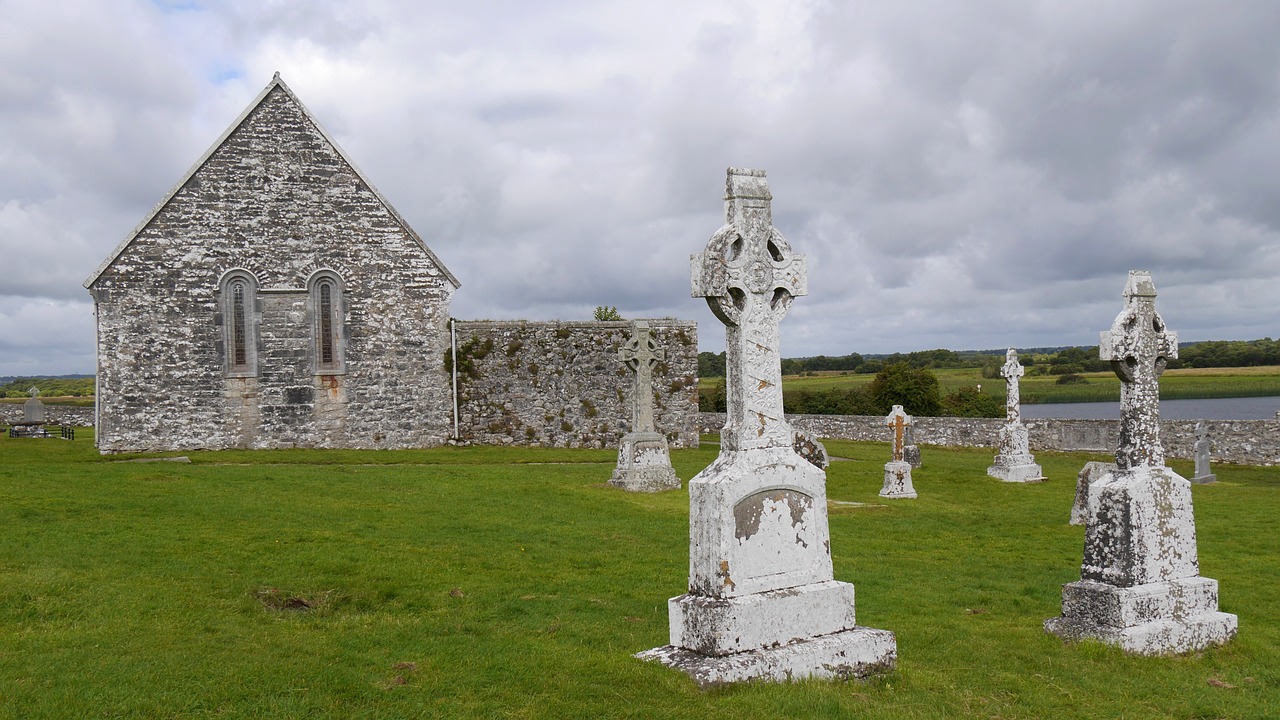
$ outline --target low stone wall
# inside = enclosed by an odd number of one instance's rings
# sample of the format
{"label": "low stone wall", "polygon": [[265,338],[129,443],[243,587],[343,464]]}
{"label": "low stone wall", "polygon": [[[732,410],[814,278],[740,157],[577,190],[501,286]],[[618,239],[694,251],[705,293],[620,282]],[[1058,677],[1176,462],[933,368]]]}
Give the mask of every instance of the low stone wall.
{"label": "low stone wall", "polygon": [[[1211,455],[1213,461],[1237,464],[1264,465],[1280,464],[1280,420],[1204,420],[1212,444]],[[1032,450],[1114,452],[1118,442],[1119,420],[1036,419],[1023,421],[1029,431]],[[972,447],[994,447],[1003,418],[917,417],[915,421],[914,437],[917,443],[940,445]],[[819,437],[841,439],[888,442],[891,434],[880,416],[789,415],[788,420],[796,427]],[[1194,457],[1195,428],[1197,420],[1162,420],[1161,425],[1161,441],[1168,457],[1190,459]],[[701,413],[699,421],[701,432],[718,433],[725,421],[724,413]]]}
{"label": "low stone wall", "polygon": [[[454,321],[458,351],[459,438],[479,444],[617,448],[622,435],[630,431],[633,375],[622,363],[617,352],[632,337],[631,321],[547,322],[507,321]],[[657,431],[665,434],[672,447],[696,447],[698,439],[697,378],[697,323],[673,319],[649,320],[651,336],[666,356],[653,370],[654,418]]]}
{"label": "low stone wall", "polygon": [[[94,407],[44,405],[46,421],[51,425],[62,425],[78,427],[88,427],[94,424]],[[23,404],[0,403],[0,422],[6,426],[12,423],[22,421],[24,417]]]}

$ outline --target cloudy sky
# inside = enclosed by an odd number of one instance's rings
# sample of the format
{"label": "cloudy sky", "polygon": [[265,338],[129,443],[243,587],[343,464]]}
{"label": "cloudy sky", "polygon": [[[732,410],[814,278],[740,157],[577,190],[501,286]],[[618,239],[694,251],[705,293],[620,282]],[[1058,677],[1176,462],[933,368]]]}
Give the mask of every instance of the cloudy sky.
{"label": "cloudy sky", "polygon": [[784,356],[1092,344],[1118,312],[1127,269],[1152,270],[1166,322],[1186,340],[1276,337],[1280,301],[1280,3],[1155,0],[782,2],[778,0],[468,2],[207,0],[0,0],[0,375],[93,372],[93,306],[81,284],[278,72],[329,132],[463,283],[452,308],[456,318],[586,319],[596,305],[616,305],[625,317],[674,316],[698,320],[702,350],[722,350],[723,333],[702,300],[689,298],[689,261],[723,221],[724,168],[731,165],[768,170],[777,227],[810,262],[810,295],[796,300],[782,330]]}

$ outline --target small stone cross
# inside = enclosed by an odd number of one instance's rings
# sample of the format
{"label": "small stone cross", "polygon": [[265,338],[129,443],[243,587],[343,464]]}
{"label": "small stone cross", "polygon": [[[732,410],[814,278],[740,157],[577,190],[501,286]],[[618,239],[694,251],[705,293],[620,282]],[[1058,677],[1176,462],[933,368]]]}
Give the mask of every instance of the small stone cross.
{"label": "small stone cross", "polygon": [[1164,467],[1164,452],[1159,439],[1159,378],[1167,366],[1167,360],[1178,356],[1177,334],[1167,329],[1155,306],[1156,290],[1148,271],[1130,271],[1123,295],[1127,305],[1116,318],[1110,330],[1100,333],[1100,358],[1109,362],[1121,381],[1121,413],[1120,440],[1116,455],[1118,469],[1127,470],[1145,465]]}
{"label": "small stone cross", "polygon": [[726,186],[726,224],[712,236],[704,252],[691,256],[692,296],[705,298],[713,313],[726,325],[726,369],[727,421],[721,436],[724,449],[737,450],[758,447],[791,447],[794,436],[783,415],[779,342],[779,325],[794,297],[807,294],[806,257],[794,253],[782,235],[772,226],[770,193],[764,171],[728,168]]}
{"label": "small stone cross", "polygon": [[635,373],[632,415],[632,432],[655,432],[653,406],[652,373],[655,366],[665,358],[665,351],[659,348],[651,337],[648,322],[641,320],[634,323],[634,333],[631,339],[618,351],[621,361]]}
{"label": "small stone cross", "polygon": [[894,429],[893,452],[893,461],[898,462],[904,461],[904,450],[906,442],[905,431],[912,425],[913,417],[905,413],[901,405],[894,405],[891,412],[885,419],[887,426]]}
{"label": "small stone cross", "polygon": [[33,386],[28,389],[28,395],[32,398],[39,396],[40,392],[38,388]]}
{"label": "small stone cross", "polygon": [[1024,369],[1018,360],[1016,349],[1008,348],[1006,356],[1006,362],[1001,368],[1002,375],[1006,380],[1007,391],[1006,400],[1007,422],[1020,422],[1020,401],[1019,378],[1024,375]]}

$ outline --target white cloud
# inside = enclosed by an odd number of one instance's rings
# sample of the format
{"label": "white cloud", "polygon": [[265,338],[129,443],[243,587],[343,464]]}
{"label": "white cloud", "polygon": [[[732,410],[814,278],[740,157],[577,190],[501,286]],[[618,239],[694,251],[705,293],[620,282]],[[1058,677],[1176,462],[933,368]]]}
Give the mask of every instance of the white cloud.
{"label": "white cloud", "polygon": [[[673,314],[699,320],[703,348],[716,350],[722,334],[702,301],[688,297],[688,259],[722,222],[723,172],[730,164],[768,169],[777,225],[811,264],[811,294],[795,302],[783,330],[785,355],[1092,343],[1114,315],[1128,268],[1153,270],[1167,321],[1187,340],[1275,335],[1280,269],[1280,86],[1280,49],[1272,36],[1280,6],[1089,2],[1013,3],[546,2],[406,3],[374,0],[306,3],[0,2],[0,220],[1,294],[12,296],[6,328],[28,338],[56,326],[90,349],[92,326],[73,321],[88,300],[79,284],[277,72],[463,282],[453,308],[458,317],[587,317],[595,304],[617,305],[627,316]],[[0,346],[0,366],[41,373],[69,352]]]}

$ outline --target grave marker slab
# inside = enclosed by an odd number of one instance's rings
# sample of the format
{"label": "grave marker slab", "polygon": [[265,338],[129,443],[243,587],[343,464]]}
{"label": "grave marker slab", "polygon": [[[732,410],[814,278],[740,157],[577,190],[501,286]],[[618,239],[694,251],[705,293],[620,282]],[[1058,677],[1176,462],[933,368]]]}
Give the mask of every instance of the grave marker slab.
{"label": "grave marker slab", "polygon": [[856,626],[853,584],[834,581],[829,543],[824,471],[794,451],[795,433],[783,416],[778,327],[793,298],[807,293],[806,265],[771,223],[771,196],[763,171],[730,169],[727,176],[726,224],[714,234],[703,253],[692,256],[692,295],[706,298],[712,312],[726,325],[726,384],[728,409],[719,458],[690,481],[690,538],[689,593],[669,600],[671,644],[637,655],[683,670],[702,686],[756,679],[778,681],[811,677],[863,676],[894,667],[897,642],[892,632]]}
{"label": "grave marker slab", "polygon": [[879,496],[894,499],[913,499],[918,497],[913,485],[911,474],[912,465],[906,460],[906,435],[913,422],[912,416],[906,414],[901,405],[894,405],[885,422],[892,430],[893,453],[891,461],[884,466],[884,480]]}
{"label": "grave marker slab", "polygon": [[1210,461],[1211,442],[1208,437],[1208,432],[1203,420],[1197,422],[1195,430],[1194,457],[1194,477],[1189,481],[1195,484],[1206,484],[1216,482],[1216,475],[1211,472]]}
{"label": "grave marker slab", "polygon": [[914,469],[919,469],[922,465],[921,451],[914,439],[914,425],[908,425],[906,428],[903,451],[903,460],[909,464]]}
{"label": "grave marker slab", "polygon": [[1217,580],[1200,577],[1190,483],[1165,466],[1159,435],[1159,378],[1169,359],[1177,357],[1177,338],[1155,310],[1155,288],[1149,273],[1131,270],[1124,292],[1126,304],[1109,331],[1101,333],[1100,358],[1110,361],[1121,382],[1121,418],[1115,470],[1088,484],[1085,541],[1080,581],[1063,585],[1063,615],[1045,621],[1046,630],[1069,640],[1091,638],[1118,646],[1130,653],[1151,655],[1186,652],[1228,642],[1236,634],[1237,616],[1218,612]]}
{"label": "grave marker slab", "polygon": [[671,465],[668,443],[665,436],[655,430],[654,422],[652,376],[653,369],[665,356],[665,352],[652,339],[648,322],[641,320],[634,323],[633,337],[619,350],[619,358],[634,374],[632,401],[632,430],[621,439],[617,466],[608,484],[632,492],[655,492],[679,489],[681,484]]}
{"label": "grave marker slab", "polygon": [[1006,424],[1001,427],[998,440],[998,453],[986,473],[1007,482],[1036,482],[1045,480],[1040,466],[1034,462],[1034,457],[1029,451],[1029,437],[1027,429],[1020,420],[1020,398],[1019,381],[1025,370],[1018,360],[1016,349],[1008,348],[1006,355],[1006,362],[1002,368],[1002,375],[1006,380],[1007,391],[1006,400]]}

